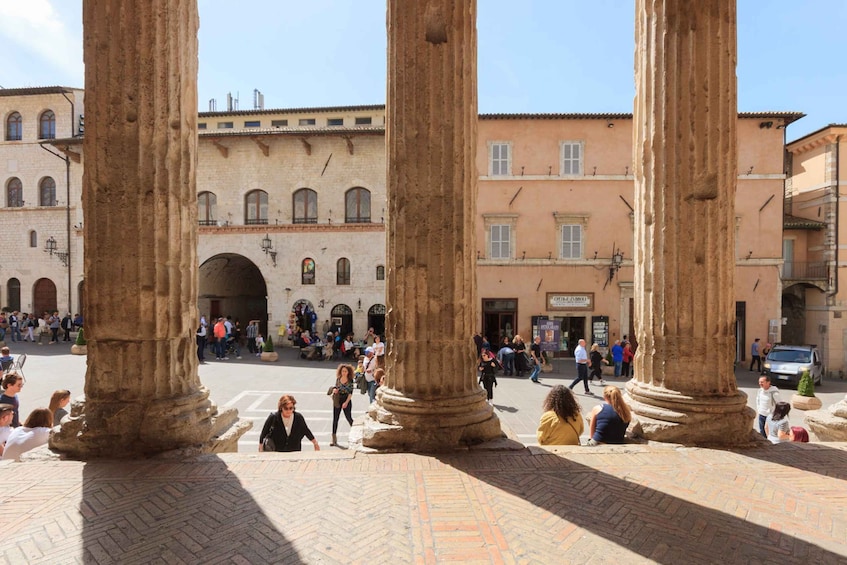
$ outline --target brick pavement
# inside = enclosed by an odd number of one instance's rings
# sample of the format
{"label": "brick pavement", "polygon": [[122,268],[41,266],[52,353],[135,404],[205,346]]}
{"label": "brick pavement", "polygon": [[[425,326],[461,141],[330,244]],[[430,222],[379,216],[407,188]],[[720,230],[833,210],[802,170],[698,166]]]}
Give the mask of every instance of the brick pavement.
{"label": "brick pavement", "polygon": [[621,446],[565,447],[550,451],[535,447],[510,451],[475,450],[432,456],[409,454],[369,454],[352,451],[306,451],[299,454],[228,454],[181,461],[78,462],[38,461],[0,463],[0,471],[7,480],[0,498],[0,563],[371,563],[665,563],[847,563],[847,444],[785,444],[730,451],[646,444]]}

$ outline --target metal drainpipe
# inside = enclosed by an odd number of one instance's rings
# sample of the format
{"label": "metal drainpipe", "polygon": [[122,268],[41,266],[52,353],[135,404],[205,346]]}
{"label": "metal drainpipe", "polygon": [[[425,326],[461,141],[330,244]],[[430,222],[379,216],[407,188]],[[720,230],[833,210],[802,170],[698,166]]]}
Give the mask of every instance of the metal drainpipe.
{"label": "metal drainpipe", "polygon": [[839,285],[839,268],[838,264],[839,252],[839,237],[840,203],[840,149],[841,135],[836,137],[835,158],[835,204],[835,270],[834,294],[837,299]]}
{"label": "metal drainpipe", "polygon": [[[71,226],[70,203],[70,159],[68,155],[65,155],[66,169],[66,231],[68,246],[67,251],[68,255],[67,260],[68,264],[67,268],[68,290],[68,313],[73,313],[72,304],[72,279]],[[72,100],[66,96],[65,92],[61,92],[62,96],[68,101],[71,107],[70,121],[71,129],[71,138],[75,137],[75,106]]]}

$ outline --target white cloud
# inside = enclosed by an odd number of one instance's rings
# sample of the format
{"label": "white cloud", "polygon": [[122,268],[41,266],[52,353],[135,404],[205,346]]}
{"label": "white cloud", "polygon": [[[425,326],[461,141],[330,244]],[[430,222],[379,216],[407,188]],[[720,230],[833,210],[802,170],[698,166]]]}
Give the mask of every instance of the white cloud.
{"label": "white cloud", "polygon": [[[30,63],[31,74],[44,80],[51,75],[55,79],[62,77],[68,81],[83,84],[83,72],[81,22],[78,18],[63,17],[50,0],[0,0],[0,36],[5,36],[7,43],[4,54],[20,67],[22,62],[13,60],[28,58],[38,63]],[[79,10],[79,2],[67,2],[64,9],[74,6]],[[37,68],[40,66],[47,66],[50,68]]]}

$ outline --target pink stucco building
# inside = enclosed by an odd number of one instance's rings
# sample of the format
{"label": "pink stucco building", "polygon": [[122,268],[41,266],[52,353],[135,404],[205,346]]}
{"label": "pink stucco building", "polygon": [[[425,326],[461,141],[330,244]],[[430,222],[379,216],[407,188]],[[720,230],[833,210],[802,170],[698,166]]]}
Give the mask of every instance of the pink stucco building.
{"label": "pink stucco building", "polygon": [[794,343],[811,343],[819,346],[827,375],[843,376],[847,362],[847,319],[844,315],[846,308],[843,287],[847,282],[845,268],[847,237],[847,224],[844,219],[844,203],[840,193],[847,181],[847,124],[830,124],[787,144],[788,181],[786,187],[786,214],[783,239],[784,264],[781,271],[783,285],[782,300],[784,321],[783,334],[785,340]]}
{"label": "pink stucco building", "polygon": [[[634,227],[633,126],[631,114],[491,114],[480,116],[477,161],[479,172],[477,239],[478,275],[482,330],[489,340],[501,340],[504,335],[521,334],[526,341],[538,331],[537,322],[546,318],[542,339],[555,339],[560,355],[570,355],[578,339],[609,345],[626,334],[637,341],[633,331],[633,247]],[[785,187],[784,128],[804,114],[788,112],[739,113],[738,122],[738,180],[736,196],[735,269],[737,359],[749,359],[749,344],[757,337],[772,342],[780,339],[783,196]]]}

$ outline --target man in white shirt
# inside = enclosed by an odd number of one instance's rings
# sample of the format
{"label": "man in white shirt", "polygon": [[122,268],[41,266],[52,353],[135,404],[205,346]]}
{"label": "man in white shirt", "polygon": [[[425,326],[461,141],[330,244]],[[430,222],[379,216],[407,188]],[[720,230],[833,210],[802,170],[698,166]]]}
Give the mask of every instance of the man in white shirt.
{"label": "man in white shirt", "polygon": [[584,339],[580,339],[574,353],[577,369],[577,377],[569,387],[572,391],[576,385],[581,381],[583,381],[586,395],[593,395],[589,388],[588,371],[588,355],[585,346],[586,343]]}
{"label": "man in white shirt", "polygon": [[756,403],[760,432],[765,439],[768,439],[765,424],[768,416],[772,414],[777,402],[779,401],[779,393],[777,387],[771,385],[770,376],[761,376],[758,382],[760,387],[757,393]]}

